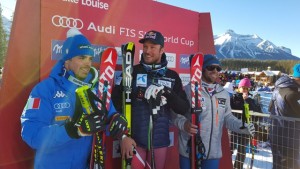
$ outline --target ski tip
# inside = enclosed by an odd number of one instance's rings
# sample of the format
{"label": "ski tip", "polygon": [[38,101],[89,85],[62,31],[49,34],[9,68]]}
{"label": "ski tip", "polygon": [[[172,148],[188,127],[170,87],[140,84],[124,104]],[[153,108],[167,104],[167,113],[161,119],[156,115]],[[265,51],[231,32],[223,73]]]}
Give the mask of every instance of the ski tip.
{"label": "ski tip", "polygon": [[117,57],[117,50],[116,49],[112,47],[110,47],[106,48],[101,54],[101,56],[104,55],[109,55],[107,56],[111,55],[115,56],[116,55]]}
{"label": "ski tip", "polygon": [[200,56],[200,57],[204,57],[204,54],[202,52],[198,52],[194,54],[193,53],[193,57]]}
{"label": "ski tip", "polygon": [[133,42],[129,42],[125,44],[123,44],[121,48],[122,48],[122,51],[135,51],[135,43]]}

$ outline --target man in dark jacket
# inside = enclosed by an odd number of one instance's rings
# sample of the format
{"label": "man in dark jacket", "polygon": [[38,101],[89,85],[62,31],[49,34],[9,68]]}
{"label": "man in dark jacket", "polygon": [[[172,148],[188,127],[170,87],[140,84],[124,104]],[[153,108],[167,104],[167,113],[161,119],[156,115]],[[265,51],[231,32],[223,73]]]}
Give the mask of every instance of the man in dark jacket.
{"label": "man in dark jacket", "polygon": [[283,76],[276,81],[275,85],[275,89],[273,93],[271,102],[269,108],[269,110],[272,116],[273,120],[272,126],[270,130],[270,138],[273,156],[273,169],[284,168],[292,169],[296,169],[300,168],[300,130],[299,132],[300,124],[300,64],[296,64],[293,68],[293,79],[287,76]]}
{"label": "man in dark jacket", "polygon": [[[132,108],[131,124],[132,128],[131,132],[132,136],[131,137],[123,137],[121,144],[122,157],[128,157],[133,155],[132,149],[132,145],[135,146],[141,161],[145,165],[150,165],[150,161],[153,164],[150,158],[154,153],[155,169],[163,169],[165,164],[167,149],[170,143],[169,136],[169,122],[171,110],[178,114],[184,114],[189,108],[189,103],[186,95],[183,89],[182,82],[178,74],[174,71],[167,68],[168,63],[164,51],[164,37],[160,32],[152,30],[146,33],[143,39],[138,40],[143,44],[143,51],[140,63],[133,67],[132,82],[132,92],[131,96]],[[120,95],[122,91],[121,81],[117,81],[114,90],[113,88],[112,98],[118,110],[121,110],[122,101]],[[163,100],[160,105],[160,109],[155,115],[151,110],[152,108],[148,101],[160,95],[157,93],[163,93],[159,99]],[[132,164],[132,169],[135,169],[134,164]],[[148,151],[153,148],[153,151]]]}

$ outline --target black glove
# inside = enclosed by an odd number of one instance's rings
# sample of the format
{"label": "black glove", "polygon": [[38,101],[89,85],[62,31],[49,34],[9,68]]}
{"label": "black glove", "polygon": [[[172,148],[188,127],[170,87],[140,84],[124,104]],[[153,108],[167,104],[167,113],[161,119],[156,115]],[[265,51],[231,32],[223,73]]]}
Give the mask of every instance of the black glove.
{"label": "black glove", "polygon": [[79,138],[82,136],[89,136],[100,131],[105,129],[105,125],[106,119],[104,114],[99,114],[99,112],[95,112],[89,115],[83,114],[78,122],[76,122],[72,120],[68,120],[65,125],[66,130],[68,134],[71,138]]}
{"label": "black glove", "polygon": [[[91,101],[91,106],[94,112],[90,114],[84,114],[83,112],[83,108],[77,95],[76,94],[76,98],[75,111],[72,119],[68,119],[65,124],[65,128],[67,132],[67,133],[71,138],[75,138],[77,139],[81,137],[82,136],[88,136],[98,132],[105,129],[106,117],[106,109],[104,103],[95,96],[94,95],[91,91],[88,91],[89,98]],[[104,109],[100,111],[94,102],[95,100],[102,104],[102,106],[100,106]]]}
{"label": "black glove", "polygon": [[105,121],[105,116],[103,113],[102,115],[97,112],[87,115],[84,116],[82,121],[80,125],[78,123],[79,127],[78,134],[81,136],[86,136],[91,135],[105,129],[105,125],[106,119]]}
{"label": "black glove", "polygon": [[81,137],[78,133],[78,127],[77,127],[75,122],[70,119],[68,119],[65,124],[64,126],[68,135],[72,138],[73,138],[77,139]]}
{"label": "black glove", "polygon": [[110,121],[109,127],[110,135],[115,138],[120,140],[123,135],[128,133],[127,125],[127,121],[125,117],[122,115],[118,113],[117,113],[113,115]]}

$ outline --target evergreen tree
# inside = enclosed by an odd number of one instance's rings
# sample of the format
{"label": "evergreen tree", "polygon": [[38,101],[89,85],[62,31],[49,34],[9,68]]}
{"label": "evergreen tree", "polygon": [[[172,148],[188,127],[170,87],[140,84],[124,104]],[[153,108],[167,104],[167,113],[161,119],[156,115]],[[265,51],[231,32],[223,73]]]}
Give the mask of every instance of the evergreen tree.
{"label": "evergreen tree", "polygon": [[0,67],[3,67],[3,64],[5,59],[7,48],[7,35],[4,29],[2,18],[2,7],[0,3],[0,17],[1,15],[0,20]]}
{"label": "evergreen tree", "polygon": [[222,67],[227,68],[228,66],[228,70],[233,70],[240,71],[242,67],[243,68],[248,68],[249,71],[263,71],[267,70],[267,67],[270,66],[271,68],[271,70],[277,70],[282,72],[283,73],[290,74],[292,73],[292,69],[295,64],[300,62],[299,60],[264,60],[236,59],[221,59],[221,61]]}

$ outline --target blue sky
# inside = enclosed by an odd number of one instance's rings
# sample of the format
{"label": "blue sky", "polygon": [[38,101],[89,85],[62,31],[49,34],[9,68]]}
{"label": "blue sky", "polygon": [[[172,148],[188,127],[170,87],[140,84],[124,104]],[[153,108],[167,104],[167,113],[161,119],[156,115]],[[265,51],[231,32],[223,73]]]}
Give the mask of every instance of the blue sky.
{"label": "blue sky", "polygon": [[[214,35],[218,35],[223,33],[227,30],[230,29],[234,30],[237,34],[256,34],[263,39],[271,41],[277,46],[284,46],[291,49],[293,55],[300,57],[300,0],[223,0],[157,0],[157,1],[179,7],[198,12],[209,12],[211,16],[213,31]],[[3,9],[2,14],[9,18],[14,10],[16,0],[1,0],[1,4]]]}
{"label": "blue sky", "polygon": [[13,12],[14,12],[16,0],[2,0],[0,1],[2,10],[2,15],[3,15],[9,19],[11,18]]}
{"label": "blue sky", "polygon": [[211,16],[213,31],[214,35],[218,35],[223,33],[227,30],[230,29],[234,30],[237,34],[256,34],[263,39],[271,41],[277,46],[284,46],[291,49],[293,55],[300,57],[300,0],[229,0],[157,0],[157,1],[198,12],[209,12]]}

